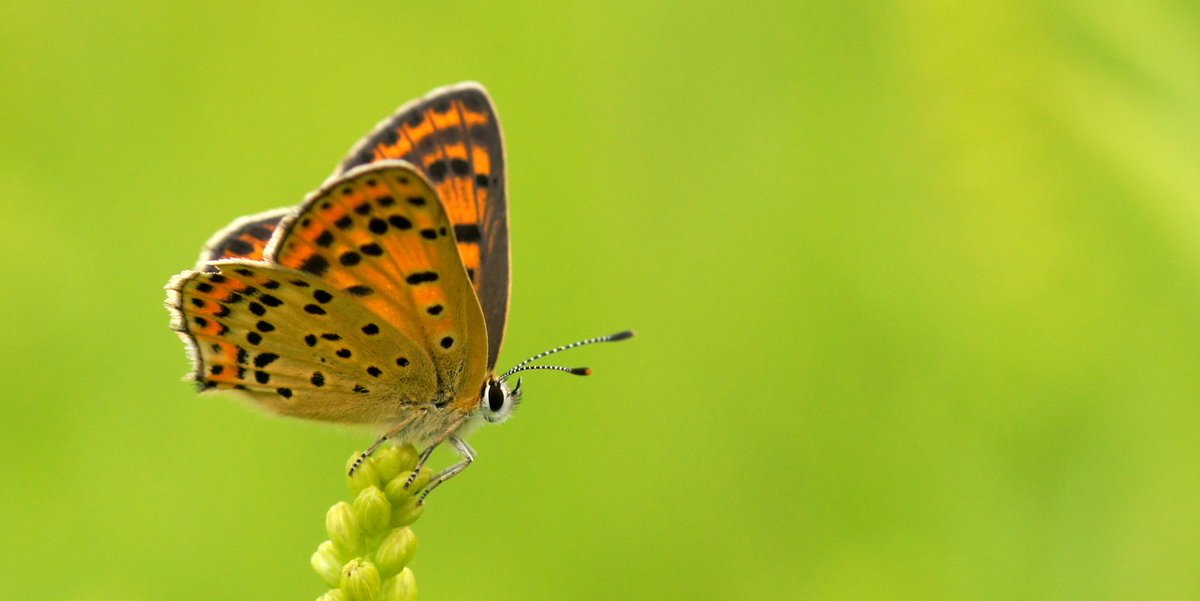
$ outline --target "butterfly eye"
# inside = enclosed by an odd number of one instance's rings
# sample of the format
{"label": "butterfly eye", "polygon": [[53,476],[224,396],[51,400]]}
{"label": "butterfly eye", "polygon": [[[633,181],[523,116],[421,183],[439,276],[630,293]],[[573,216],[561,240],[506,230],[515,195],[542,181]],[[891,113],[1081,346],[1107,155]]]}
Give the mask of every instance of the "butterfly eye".
{"label": "butterfly eye", "polygon": [[505,421],[511,414],[514,407],[515,395],[511,393],[504,382],[492,381],[485,387],[481,402],[484,417],[488,422],[497,423]]}
{"label": "butterfly eye", "polygon": [[494,386],[489,386],[488,397],[488,405],[491,412],[496,413],[500,411],[503,407],[506,399],[504,393],[499,386],[492,385]]}

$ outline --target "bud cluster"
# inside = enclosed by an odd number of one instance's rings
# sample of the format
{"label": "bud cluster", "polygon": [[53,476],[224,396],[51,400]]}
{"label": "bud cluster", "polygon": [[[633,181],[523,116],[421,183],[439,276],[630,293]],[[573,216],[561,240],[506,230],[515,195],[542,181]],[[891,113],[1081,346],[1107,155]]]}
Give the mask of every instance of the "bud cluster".
{"label": "bud cluster", "polygon": [[[420,516],[422,509],[416,496],[431,478],[431,469],[423,468],[411,486],[405,490],[404,485],[419,457],[413,446],[388,446],[380,449],[363,463],[347,481],[355,497],[352,503],[340,502],[330,508],[326,515],[325,524],[329,539],[320,544],[311,558],[312,567],[323,581],[332,588],[317,601],[416,601],[416,588],[413,573],[407,566],[415,553],[417,540],[409,526]],[[346,471],[360,455],[356,452],[346,464]]]}

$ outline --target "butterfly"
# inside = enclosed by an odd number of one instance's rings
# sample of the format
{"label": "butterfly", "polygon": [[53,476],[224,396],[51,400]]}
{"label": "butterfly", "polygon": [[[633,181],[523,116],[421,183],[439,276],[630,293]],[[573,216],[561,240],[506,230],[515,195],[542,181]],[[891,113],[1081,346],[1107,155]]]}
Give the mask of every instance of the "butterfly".
{"label": "butterfly", "polygon": [[350,473],[385,442],[412,443],[424,448],[407,484],[411,484],[436,447],[450,443],[463,459],[433,476],[419,500],[471,464],[476,454],[464,438],[480,424],[502,422],[512,415],[522,396],[521,379],[511,388],[507,379],[526,370],[553,370],[587,376],[589,369],[532,364],[545,356],[580,346],[630,338],[631,330],[583,340],[539,353],[497,376],[495,365],[505,333],[510,293],[510,261],[504,144],[493,101],[480,84],[465,83],[437,90],[398,109],[355,146],[325,183],[295,208],[279,209],[239,219],[207,241],[196,268],[173,277],[166,287],[172,326],[186,345],[194,366],[189,378],[203,391],[232,391],[277,414],[319,421],[386,426],[385,430],[351,468]]}

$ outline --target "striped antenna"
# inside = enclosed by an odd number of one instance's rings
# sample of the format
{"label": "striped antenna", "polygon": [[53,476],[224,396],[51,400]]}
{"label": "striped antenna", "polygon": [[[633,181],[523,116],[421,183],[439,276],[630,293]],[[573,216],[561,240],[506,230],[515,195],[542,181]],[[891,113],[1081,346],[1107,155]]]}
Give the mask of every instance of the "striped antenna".
{"label": "striped antenna", "polygon": [[635,336],[633,331],[627,330],[614,334],[582,340],[545,351],[527,359],[519,363],[498,378],[501,382],[517,372],[539,369],[562,371],[576,375],[590,375],[590,368],[571,368],[555,366],[527,366],[532,362],[552,354],[578,347],[601,342],[613,342],[627,339]]}

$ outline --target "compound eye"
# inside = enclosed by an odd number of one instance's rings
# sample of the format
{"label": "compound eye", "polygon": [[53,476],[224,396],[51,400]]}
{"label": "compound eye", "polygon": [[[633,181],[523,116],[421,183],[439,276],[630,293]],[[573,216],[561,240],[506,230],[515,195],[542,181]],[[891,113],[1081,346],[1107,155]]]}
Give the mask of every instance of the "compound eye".
{"label": "compound eye", "polygon": [[491,385],[488,390],[488,408],[491,412],[496,413],[500,412],[504,407],[506,400],[505,394],[499,385]]}

